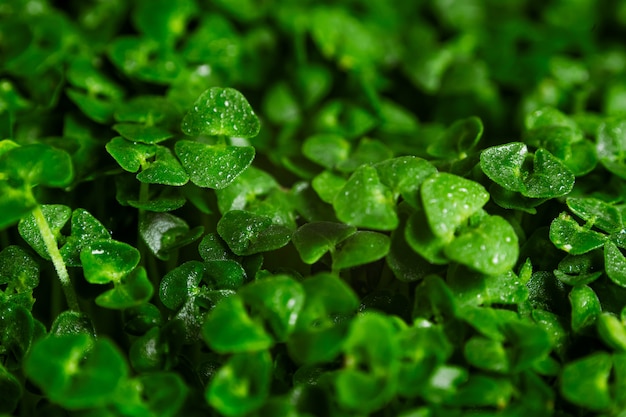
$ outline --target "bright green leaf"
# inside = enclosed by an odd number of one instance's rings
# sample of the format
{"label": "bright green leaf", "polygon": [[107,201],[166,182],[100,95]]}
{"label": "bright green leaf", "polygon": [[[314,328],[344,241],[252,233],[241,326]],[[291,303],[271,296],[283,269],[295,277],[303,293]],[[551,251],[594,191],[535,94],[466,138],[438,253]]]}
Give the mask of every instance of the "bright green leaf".
{"label": "bright green leaf", "polygon": [[85,278],[88,282],[95,284],[106,284],[110,282],[119,283],[136,268],[140,260],[140,254],[138,250],[131,246],[125,243],[108,239],[106,240],[98,240],[83,247],[80,253],[80,260],[83,267]]}
{"label": "bright green leaf", "polygon": [[366,264],[376,261],[386,256],[390,248],[390,241],[389,237],[381,233],[369,231],[357,231],[338,244],[336,251],[332,254],[333,262],[333,268],[338,269],[344,269]]}
{"label": "bright green leaf", "polygon": [[207,90],[197,99],[192,108],[184,117],[182,123],[182,129],[184,133],[191,136],[206,135],[216,136],[221,135],[249,138],[255,137],[260,129],[260,122],[245,97],[237,89],[213,87]]}

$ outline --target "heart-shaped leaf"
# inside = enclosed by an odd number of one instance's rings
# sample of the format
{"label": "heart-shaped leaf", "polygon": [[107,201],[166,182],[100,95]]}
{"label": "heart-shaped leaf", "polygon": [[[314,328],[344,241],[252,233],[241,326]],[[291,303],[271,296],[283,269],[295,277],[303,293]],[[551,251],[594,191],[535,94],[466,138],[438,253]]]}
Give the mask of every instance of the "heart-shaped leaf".
{"label": "heart-shaped leaf", "polygon": [[204,267],[202,263],[197,261],[189,261],[168,272],[161,280],[159,291],[159,297],[162,303],[168,308],[175,311],[179,309],[186,301],[196,293],[199,284],[203,277],[204,271]]}
{"label": "heart-shaped leaf", "polygon": [[223,215],[217,225],[217,231],[235,254],[240,255],[248,255],[277,249],[286,245],[289,241],[291,237],[291,231],[287,228],[281,225],[274,224],[270,217],[258,215],[250,212],[239,210],[233,210]]}
{"label": "heart-shaped leaf", "polygon": [[71,224],[71,234],[67,239],[60,252],[67,265],[76,267],[81,266],[80,257],[80,253],[84,247],[97,240],[105,240],[110,239],[109,231],[94,217],[88,211],[78,208],[72,213]]}
{"label": "heart-shaped leaf", "polygon": [[189,112],[184,116],[181,127],[184,133],[191,136],[205,135],[216,136],[224,135],[245,138],[251,138],[256,136],[260,129],[260,122],[245,97],[237,90],[229,88],[212,87],[200,95]]}
{"label": "heart-shaped leaf", "polygon": [[135,307],[147,302],[152,297],[154,290],[152,284],[147,276],[146,271],[143,267],[138,267],[128,274],[121,283],[115,283],[115,287],[99,295],[95,300],[96,304],[102,307],[121,310]]}
{"label": "heart-shaped leaf", "polygon": [[337,249],[333,254],[333,269],[344,269],[353,267],[370,263],[385,257],[389,251],[391,243],[389,237],[381,233],[370,231],[357,231],[339,243]]}
{"label": "heart-shaped leaf", "polygon": [[0,172],[17,182],[23,182],[29,186],[41,185],[51,187],[64,187],[69,185],[73,179],[73,167],[70,155],[66,152],[62,150],[54,148],[48,145],[38,143],[25,145],[13,148],[0,155]]}
{"label": "heart-shaped leaf", "polygon": [[522,192],[525,188],[524,179],[527,174],[527,170],[525,163],[528,153],[527,146],[521,142],[512,142],[512,143],[491,147],[482,151],[480,157],[480,166],[483,172],[493,181],[507,190]]}
{"label": "heart-shaped leaf", "polygon": [[571,216],[564,212],[552,221],[550,228],[550,239],[556,247],[573,255],[583,254],[597,248],[601,247],[607,240],[607,236],[579,225]]}
{"label": "heart-shaped leaf", "polygon": [[438,158],[453,159],[463,159],[474,149],[482,136],[483,130],[483,125],[481,119],[477,117],[471,117],[455,121],[442,135],[426,149],[429,154]]}
{"label": "heart-shaped leaf", "polygon": [[139,142],[147,144],[155,144],[164,141],[173,137],[174,135],[166,129],[156,126],[149,126],[133,123],[120,123],[112,126],[113,129],[126,139],[132,142]]}
{"label": "heart-shaped leaf", "polygon": [[137,174],[137,178],[140,182],[175,186],[181,186],[187,183],[190,178],[179,162],[167,147],[161,146],[156,146],[156,156],[155,160],[139,173]]}
{"label": "heart-shaped leaf", "polygon": [[392,230],[396,228],[399,221],[395,209],[395,199],[390,189],[380,182],[376,169],[370,166],[364,165],[356,170],[335,197],[333,201],[333,206],[339,219],[350,225],[378,230]]}
{"label": "heart-shaped leaf", "polygon": [[124,170],[131,172],[137,172],[142,166],[146,165],[148,160],[154,156],[156,152],[156,147],[153,145],[149,145],[141,143],[133,143],[121,137],[116,137],[107,143],[106,148],[107,152],[113,157]]}
{"label": "heart-shaped leaf", "polygon": [[80,409],[104,406],[112,402],[130,372],[123,356],[110,340],[104,339],[98,339],[95,343],[87,334],[75,334],[45,338],[34,345],[25,364],[25,371],[29,378],[44,391],[51,400],[69,409]]}
{"label": "heart-shaped leaf", "polygon": [[205,340],[211,349],[223,353],[246,352],[261,350],[266,349],[272,346],[274,342],[272,337],[266,332],[262,324],[252,319],[246,311],[242,298],[238,296],[233,296],[222,299],[209,314],[206,319],[202,328],[202,333]]}
{"label": "heart-shaped leaf", "polygon": [[561,374],[561,378],[560,390],[564,397],[569,401],[578,406],[598,411],[606,410],[610,407],[612,403],[609,385],[609,381],[612,365],[612,360],[610,355],[605,352],[597,352],[587,356],[570,362],[565,365]]}
{"label": "heart-shaped leaf", "polygon": [[225,188],[251,164],[255,154],[255,149],[250,146],[242,146],[210,145],[202,143],[185,140],[176,142],[175,151],[183,166],[189,175],[192,182],[201,187],[220,189]]}
{"label": "heart-shaped leaf", "polygon": [[300,284],[291,277],[284,275],[278,275],[256,281],[242,288],[239,292],[245,303],[266,321],[274,334],[277,341],[281,342],[286,340],[289,334],[291,334],[295,329],[298,316],[304,304],[305,296],[304,290]]}
{"label": "heart-shaped leaf", "polygon": [[206,399],[211,406],[227,417],[240,417],[251,413],[263,405],[269,395],[273,365],[272,358],[267,351],[236,353],[220,368],[212,379],[206,391]]}
{"label": "heart-shaped leaf", "polygon": [[473,181],[448,173],[437,173],[426,179],[421,186],[421,194],[424,211],[433,234],[443,239],[451,240],[456,229],[464,223],[470,216],[478,211],[489,200],[489,194],[481,185]]}
{"label": "heart-shaped leaf", "polygon": [[614,206],[596,198],[568,197],[566,202],[571,211],[583,220],[600,229],[608,233],[619,232],[623,227],[623,222],[621,212]]}
{"label": "heart-shaped leaf", "polygon": [[336,245],[356,232],[356,228],[351,226],[340,223],[320,221],[307,223],[300,227],[293,235],[292,240],[303,261],[308,264],[312,264],[316,262],[327,252],[334,249]]}
{"label": "heart-shaped leaf", "polygon": [[125,243],[113,240],[98,240],[84,247],[80,254],[81,263],[83,267],[85,278],[88,282],[95,284],[106,284],[110,282],[119,283],[136,268],[140,260],[140,254],[138,250],[131,246]]}
{"label": "heart-shaped leaf", "polygon": [[468,266],[473,269],[491,275],[506,273],[516,264],[519,252],[518,239],[513,228],[506,220],[499,216],[488,216],[475,227],[469,229],[453,240],[450,244],[445,247],[444,252],[449,259]]}

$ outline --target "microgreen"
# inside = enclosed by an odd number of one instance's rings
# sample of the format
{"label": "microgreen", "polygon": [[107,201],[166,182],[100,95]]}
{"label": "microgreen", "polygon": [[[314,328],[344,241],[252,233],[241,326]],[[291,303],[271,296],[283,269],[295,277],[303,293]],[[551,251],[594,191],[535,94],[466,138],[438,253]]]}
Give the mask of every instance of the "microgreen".
{"label": "microgreen", "polygon": [[327,1],[153,0],[82,2],[3,0],[0,17],[0,415],[39,416],[344,416],[623,416],[626,405],[626,121],[625,56],[619,36],[626,14],[621,2],[453,0],[410,1],[356,0]]}

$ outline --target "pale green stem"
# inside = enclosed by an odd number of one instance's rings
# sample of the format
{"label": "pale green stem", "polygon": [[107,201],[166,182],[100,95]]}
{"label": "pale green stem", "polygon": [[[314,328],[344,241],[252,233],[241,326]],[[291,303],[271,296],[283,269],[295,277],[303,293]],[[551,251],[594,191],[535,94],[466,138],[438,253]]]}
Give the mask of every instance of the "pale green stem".
{"label": "pale green stem", "polygon": [[67,303],[70,310],[78,311],[80,310],[77,297],[71,282],[65,263],[59,250],[57,244],[55,237],[51,230],[39,205],[37,205],[32,212],[42,237],[48,253],[52,261],[56,271],[66,298]]}

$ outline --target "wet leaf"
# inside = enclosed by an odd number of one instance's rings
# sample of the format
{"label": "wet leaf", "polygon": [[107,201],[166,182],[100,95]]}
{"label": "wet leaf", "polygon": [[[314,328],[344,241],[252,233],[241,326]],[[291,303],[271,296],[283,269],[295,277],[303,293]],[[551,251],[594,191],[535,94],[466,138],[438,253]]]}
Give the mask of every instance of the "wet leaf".
{"label": "wet leaf", "polygon": [[237,89],[213,87],[201,94],[194,104],[192,108],[184,117],[182,123],[182,129],[184,133],[191,136],[204,135],[222,135],[249,138],[255,137],[260,129],[260,122],[245,97]]}

